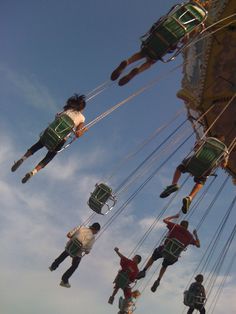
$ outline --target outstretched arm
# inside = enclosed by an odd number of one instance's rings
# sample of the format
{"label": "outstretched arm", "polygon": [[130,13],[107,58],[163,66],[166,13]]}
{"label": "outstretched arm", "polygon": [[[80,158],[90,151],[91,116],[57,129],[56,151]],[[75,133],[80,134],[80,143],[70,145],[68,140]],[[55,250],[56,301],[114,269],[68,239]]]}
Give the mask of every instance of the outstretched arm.
{"label": "outstretched arm", "polygon": [[114,250],[120,258],[126,258],[124,255],[119,252],[119,248],[115,247]]}
{"label": "outstretched arm", "polygon": [[200,241],[198,237],[197,232],[196,230],[193,230],[193,234],[195,238],[195,244],[199,249],[200,247]]}
{"label": "outstretched arm", "polygon": [[164,221],[162,222],[167,223],[172,220],[175,219],[179,218],[180,215],[179,214],[175,214],[177,215],[167,217],[162,220]]}

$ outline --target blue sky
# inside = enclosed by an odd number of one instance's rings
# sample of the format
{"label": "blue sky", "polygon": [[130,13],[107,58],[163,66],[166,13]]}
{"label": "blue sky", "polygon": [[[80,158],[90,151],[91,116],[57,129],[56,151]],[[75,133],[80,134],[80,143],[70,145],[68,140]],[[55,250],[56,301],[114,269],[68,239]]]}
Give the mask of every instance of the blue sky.
{"label": "blue sky", "polygon": [[[112,249],[117,245],[125,255],[129,254],[168,200],[161,200],[158,196],[164,186],[168,184],[176,166],[193,145],[194,138],[190,139],[182,148],[158,173],[126,208],[96,243],[90,255],[86,256],[71,280],[72,289],[63,289],[59,285],[61,275],[71,262],[68,258],[55,273],[48,272],[48,266],[63,249],[66,241],[66,233],[89,216],[91,212],[86,203],[95,183],[109,177],[114,167],[141,142],[159,127],[169,121],[179,109],[183,108],[183,103],[175,95],[181,85],[182,74],[180,69],[161,80],[154,86],[129,102],[98,123],[68,149],[59,155],[47,167],[24,186],[20,182],[25,173],[32,169],[46,151],[39,152],[21,166],[15,174],[10,172],[11,165],[37,140],[39,134],[62,108],[66,99],[75,92],[86,94],[109,79],[110,74],[119,62],[139,50],[139,37],[145,33],[154,21],[166,12],[175,2],[171,0],[161,1],[147,0],[113,1],[109,0],[91,1],[67,0],[7,1],[1,2],[0,23],[1,48],[0,53],[0,100],[1,104],[0,127],[1,148],[0,153],[1,172],[0,187],[0,205],[1,211],[0,230],[1,257],[0,261],[1,277],[0,286],[1,314],[49,313],[54,314],[71,313],[79,310],[85,314],[117,313],[116,303],[112,306],[106,303],[112,289],[112,282],[119,267],[119,261]],[[136,313],[179,313],[183,312],[182,294],[223,216],[235,194],[235,189],[230,180],[199,231],[202,249],[190,248],[176,265],[169,268],[157,293],[152,295],[149,285],[138,302]],[[87,122],[152,81],[162,76],[181,63],[183,59],[179,58],[170,64],[157,64],[122,88],[115,83],[88,103],[85,112]],[[162,134],[145,147],[143,151],[121,167],[109,181],[115,189],[122,181],[185,117],[184,113]],[[190,134],[191,126],[187,123],[174,140],[145,173],[143,177],[137,179],[131,187],[119,197],[114,213],[158,165],[165,160],[178,143]],[[235,271],[231,271],[223,295],[214,312],[218,314],[235,311],[234,299],[235,291]],[[218,178],[197,210],[190,219],[190,230],[194,229],[227,174],[220,170]],[[138,251],[144,259],[149,255],[165,229],[160,220],[152,234]],[[193,186],[191,178],[165,213],[171,215],[179,211],[182,198]],[[231,231],[235,220],[235,210],[225,228],[219,246],[220,250]],[[111,213],[105,217],[97,216],[94,220],[104,224],[110,217]],[[226,266],[235,250],[235,240],[227,258]]]}

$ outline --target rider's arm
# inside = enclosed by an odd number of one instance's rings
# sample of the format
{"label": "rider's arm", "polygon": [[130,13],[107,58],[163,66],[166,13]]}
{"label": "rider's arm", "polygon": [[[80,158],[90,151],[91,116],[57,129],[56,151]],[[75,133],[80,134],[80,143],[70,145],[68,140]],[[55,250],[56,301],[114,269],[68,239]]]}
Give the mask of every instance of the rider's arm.
{"label": "rider's arm", "polygon": [[197,232],[195,229],[193,232],[195,243],[194,243],[199,249],[200,247],[200,241],[198,237]]}
{"label": "rider's arm", "polygon": [[167,217],[163,219],[163,222],[167,224],[168,222],[174,219],[175,219],[179,218],[179,214],[175,214],[177,215]]}
{"label": "rider's arm", "polygon": [[77,127],[75,131],[76,137],[79,137],[83,135],[88,129],[85,127],[84,128],[84,123],[80,123]]}

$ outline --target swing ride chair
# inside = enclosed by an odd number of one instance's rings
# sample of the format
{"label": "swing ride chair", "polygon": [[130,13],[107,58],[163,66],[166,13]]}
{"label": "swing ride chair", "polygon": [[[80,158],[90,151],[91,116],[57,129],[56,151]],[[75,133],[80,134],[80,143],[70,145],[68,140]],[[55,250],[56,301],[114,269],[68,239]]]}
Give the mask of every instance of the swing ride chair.
{"label": "swing ride chair", "polygon": [[[117,201],[115,197],[112,193],[112,189],[107,185],[103,183],[95,184],[95,188],[90,197],[88,201],[88,204],[91,209],[97,213],[102,215],[106,215],[115,205]],[[102,212],[104,205],[106,209],[106,212]]]}
{"label": "swing ride chair", "polygon": [[206,301],[206,299],[202,296],[197,296],[193,293],[188,290],[187,290],[185,291],[184,292],[184,304],[187,306],[193,307],[195,305],[204,305]]}
{"label": "swing ride chair", "polygon": [[185,247],[181,242],[174,238],[166,238],[165,241],[164,248],[163,246],[162,254],[163,258],[168,260],[169,261],[174,261],[179,258],[182,251],[185,250]]}
{"label": "swing ride chair", "polygon": [[155,60],[160,60],[165,63],[174,60],[179,53],[184,49],[186,45],[189,45],[189,41],[181,46],[176,48],[177,50],[171,57],[165,60],[164,61],[163,56],[169,52],[171,48],[177,46],[184,37],[189,33],[191,37],[191,32],[204,23],[207,17],[208,13],[202,6],[196,3],[189,3],[185,4],[177,4],[174,9],[159,22],[156,27],[146,39],[142,40],[142,45],[145,49],[148,57]]}
{"label": "swing ride chair", "polygon": [[199,148],[190,160],[187,166],[188,172],[192,174],[193,176],[198,177],[204,176],[207,172],[211,171],[212,174],[215,169],[224,157],[225,153],[227,150],[227,146],[223,143],[217,139],[209,136]]}
{"label": "swing ride chair", "polygon": [[81,242],[76,238],[72,238],[67,244],[65,249],[69,254],[72,258],[77,256],[77,254],[81,251],[83,251]]}
{"label": "swing ride chair", "polygon": [[117,288],[121,289],[125,289],[129,284],[130,283],[129,276],[128,272],[126,271],[121,271],[123,270],[119,271],[114,281],[115,284]]}
{"label": "swing ride chair", "polygon": [[[72,119],[68,116],[66,114],[62,114],[62,115],[56,118],[40,136],[40,138],[45,147],[50,151],[55,151],[58,145],[66,138],[70,136],[72,132],[74,127],[74,123]],[[65,147],[60,150],[60,151],[64,149]]]}

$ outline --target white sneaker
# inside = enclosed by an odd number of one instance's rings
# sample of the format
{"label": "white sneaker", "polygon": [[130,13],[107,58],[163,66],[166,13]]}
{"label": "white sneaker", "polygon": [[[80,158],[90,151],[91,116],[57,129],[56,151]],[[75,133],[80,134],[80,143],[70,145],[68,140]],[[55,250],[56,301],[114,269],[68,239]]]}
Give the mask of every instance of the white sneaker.
{"label": "white sneaker", "polygon": [[71,286],[68,281],[66,284],[64,281],[61,281],[60,284],[60,286],[68,288],[72,287]]}

